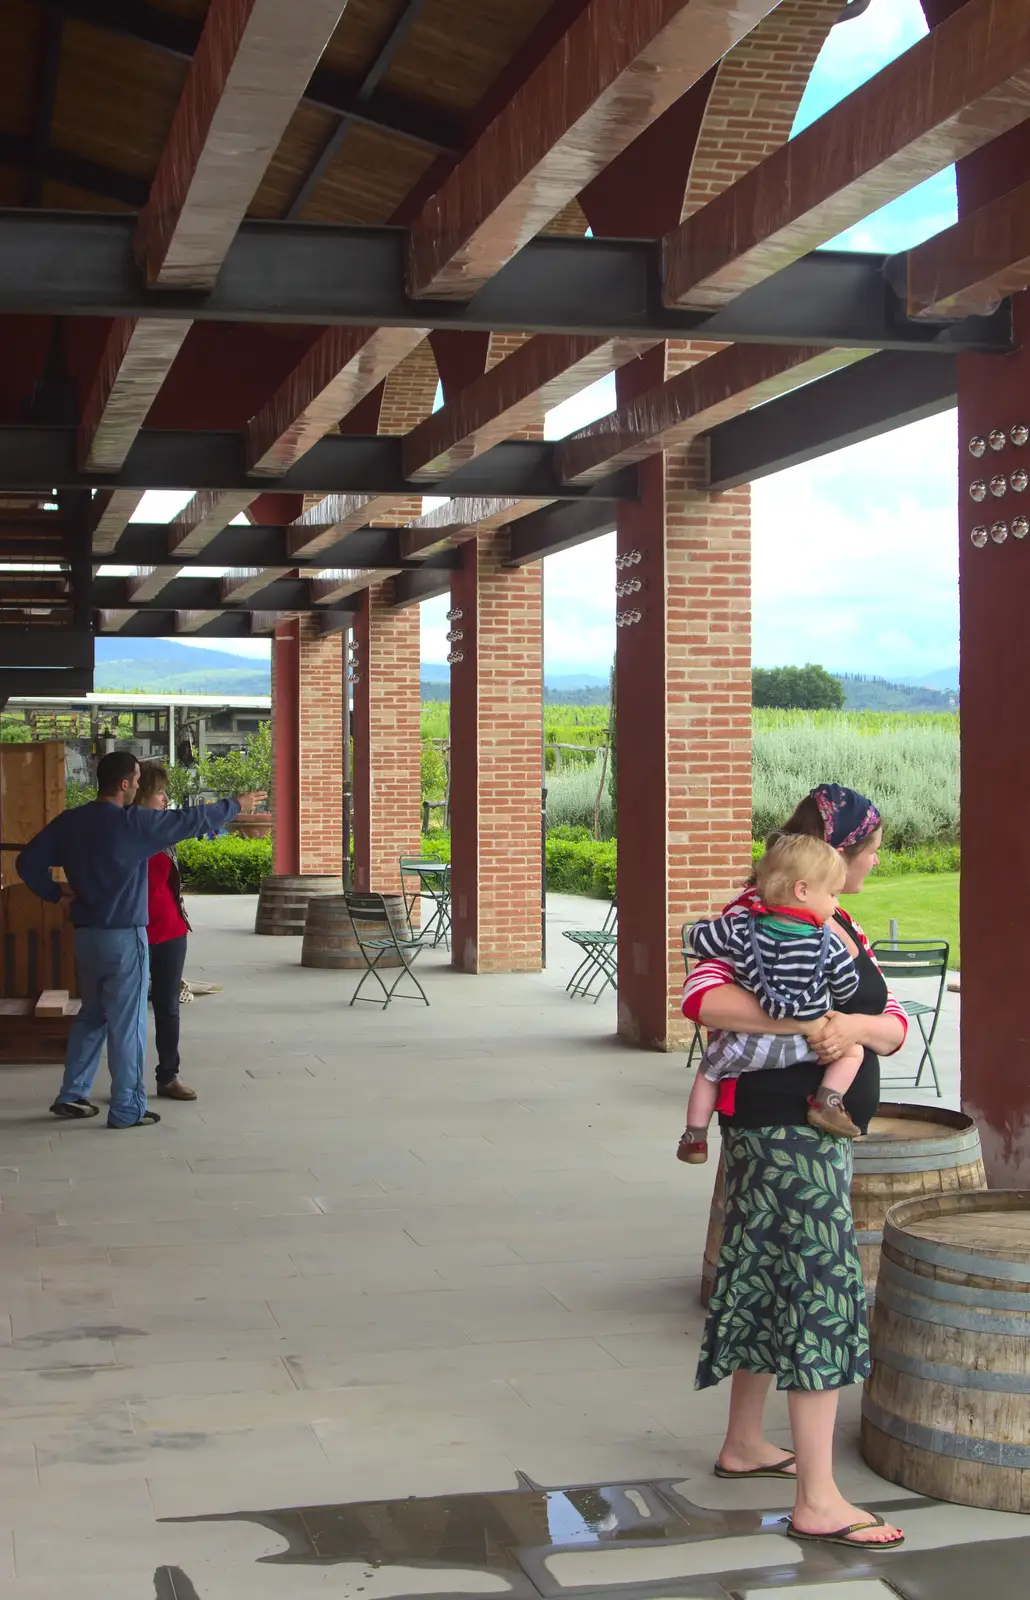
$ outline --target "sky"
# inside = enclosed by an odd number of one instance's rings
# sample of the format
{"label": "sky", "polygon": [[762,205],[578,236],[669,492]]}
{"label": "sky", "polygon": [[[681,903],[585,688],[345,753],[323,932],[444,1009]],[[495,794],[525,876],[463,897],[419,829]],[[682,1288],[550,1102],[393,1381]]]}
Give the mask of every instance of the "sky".
{"label": "sky", "polygon": [[[956,664],[958,655],[955,414],[951,412],[762,480],[753,486],[753,660],[760,666],[816,661],[831,669],[905,678]],[[545,560],[544,647],[547,678],[581,673],[605,678],[614,651],[614,534]],[[920,38],[927,31],[919,0],[873,0],[865,15],[833,28],[810,82],[794,127],[799,132]],[[901,251],[951,224],[957,215],[953,173],[948,170],[832,241],[836,249]],[[614,408],[614,378],[603,379],[548,415],[546,436],[559,438]],[[422,605],[422,660],[442,665],[447,657],[446,596]],[[150,494],[137,511],[138,520],[162,520],[178,510],[189,496]],[[185,640],[176,642],[267,656],[266,641]]]}

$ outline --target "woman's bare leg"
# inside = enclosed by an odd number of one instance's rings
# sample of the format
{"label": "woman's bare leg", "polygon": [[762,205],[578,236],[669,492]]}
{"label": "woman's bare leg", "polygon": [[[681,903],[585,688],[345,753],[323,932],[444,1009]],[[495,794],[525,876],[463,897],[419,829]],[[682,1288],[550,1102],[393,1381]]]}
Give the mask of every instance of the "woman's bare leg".
{"label": "woman's bare leg", "polygon": [[772,1380],[772,1374],[758,1374],[739,1369],[732,1377],[727,1435],[718,1459],[718,1465],[729,1471],[749,1471],[756,1468],[780,1465],[789,1456],[788,1452],[766,1440],[763,1431],[764,1412]]}
{"label": "woman's bare leg", "polygon": [[[793,1522],[800,1531],[807,1533],[830,1533],[871,1519],[871,1514],[849,1504],[836,1486],[833,1470],[833,1439],[839,1393],[836,1389],[820,1391],[793,1391],[788,1395],[793,1441],[796,1454],[797,1486]],[[890,1525],[868,1529],[853,1536],[853,1542],[874,1544],[891,1541],[899,1531]]]}

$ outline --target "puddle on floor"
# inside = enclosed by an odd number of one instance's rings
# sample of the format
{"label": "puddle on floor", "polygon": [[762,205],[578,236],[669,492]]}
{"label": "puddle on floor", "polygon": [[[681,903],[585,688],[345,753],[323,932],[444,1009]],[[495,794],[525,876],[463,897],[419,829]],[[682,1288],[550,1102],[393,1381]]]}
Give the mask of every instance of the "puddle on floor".
{"label": "puddle on floor", "polygon": [[[782,1541],[782,1555],[762,1536],[783,1533],[783,1509],[723,1511],[700,1508],[683,1496],[683,1478],[545,1489],[519,1472],[517,1488],[502,1491],[257,1510],[163,1520],[169,1523],[243,1522],[278,1535],[286,1548],[256,1559],[268,1566],[365,1567],[368,1581],[381,1569],[398,1569],[388,1594],[418,1597],[424,1585],[404,1580],[422,1571],[435,1576],[424,1588],[474,1597],[477,1585],[446,1580],[480,1576],[481,1600],[496,1600],[499,1579],[510,1595],[535,1600],[590,1590],[619,1595],[739,1600],[788,1587],[823,1595],[823,1584],[839,1585],[883,1576],[902,1600],[966,1600],[977,1591],[1005,1600],[1021,1600],[1030,1559],[1030,1537],[869,1558],[854,1550]],[[633,1549],[654,1552],[640,1561],[640,1576],[629,1575],[624,1558],[612,1559],[609,1581],[602,1552],[618,1549],[628,1556]],[[902,1517],[935,1502],[912,1499],[877,1503],[883,1515]],[[184,1572],[175,1570],[174,1600],[193,1600],[194,1593]],[[675,1544],[694,1547],[694,1556],[683,1553],[683,1576],[676,1575]],[[596,1556],[574,1574],[567,1557]],[[697,1550],[697,1545],[724,1542],[725,1550]],[[159,1600],[169,1591],[156,1585]],[[1010,1586],[1018,1572],[1019,1591]]]}

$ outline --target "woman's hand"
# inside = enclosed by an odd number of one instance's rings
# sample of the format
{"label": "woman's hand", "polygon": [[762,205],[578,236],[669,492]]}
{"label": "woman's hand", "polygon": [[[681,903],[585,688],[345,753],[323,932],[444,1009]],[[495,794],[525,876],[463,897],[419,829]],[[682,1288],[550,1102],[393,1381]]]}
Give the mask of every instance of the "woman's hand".
{"label": "woman's hand", "polygon": [[831,1011],[815,1025],[811,1032],[806,1028],[807,1037],[821,1065],[828,1066],[840,1058],[847,1050],[865,1042],[863,1036],[869,1019],[859,1014],[847,1014]]}

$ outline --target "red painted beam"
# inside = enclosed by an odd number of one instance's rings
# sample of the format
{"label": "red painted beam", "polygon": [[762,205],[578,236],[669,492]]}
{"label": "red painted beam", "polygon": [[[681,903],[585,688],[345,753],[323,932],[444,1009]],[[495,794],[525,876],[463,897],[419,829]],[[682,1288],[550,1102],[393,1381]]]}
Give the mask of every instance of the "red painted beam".
{"label": "red painted beam", "polygon": [[665,238],[665,303],[714,310],[921,182],[1030,117],[1030,8],[1003,0],[967,0],[966,4],[895,61],[701,209]]}
{"label": "red painted beam", "polygon": [[761,345],[727,347],[619,406],[616,410],[563,441],[558,448],[557,469],[565,482],[589,483],[626,464],[640,461],[664,449],[681,447],[701,433],[761,402],[861,358],[869,352]]}
{"label": "red painted beam", "polygon": [[412,222],[408,281],[413,295],[470,296],[773,9],[778,0],[657,0],[591,0]]}
{"label": "red painted beam", "polygon": [[403,458],[406,475],[414,479],[429,479],[450,471],[536,420],[542,411],[552,408],[650,347],[648,342],[625,340],[600,340],[586,336],[534,336],[458,393],[405,437]]}
{"label": "red painted beam", "polygon": [[955,318],[989,314],[1007,296],[1030,287],[1030,183],[1022,184],[909,251],[905,259],[905,288],[910,315]]}
{"label": "red painted beam", "polygon": [[[135,231],[134,250],[152,288],[211,289],[230,245],[322,53],[344,10],[345,0],[308,0],[300,8],[288,0],[212,0],[146,204]],[[188,321],[119,319],[114,323],[85,405],[79,443],[83,469],[109,472],[122,465],[190,329]]]}
{"label": "red painted beam", "polygon": [[391,370],[423,341],[427,330],[406,328],[375,329],[333,327],[322,332],[290,375],[250,423],[247,431],[248,471],[273,477],[285,472],[384,380]]}

